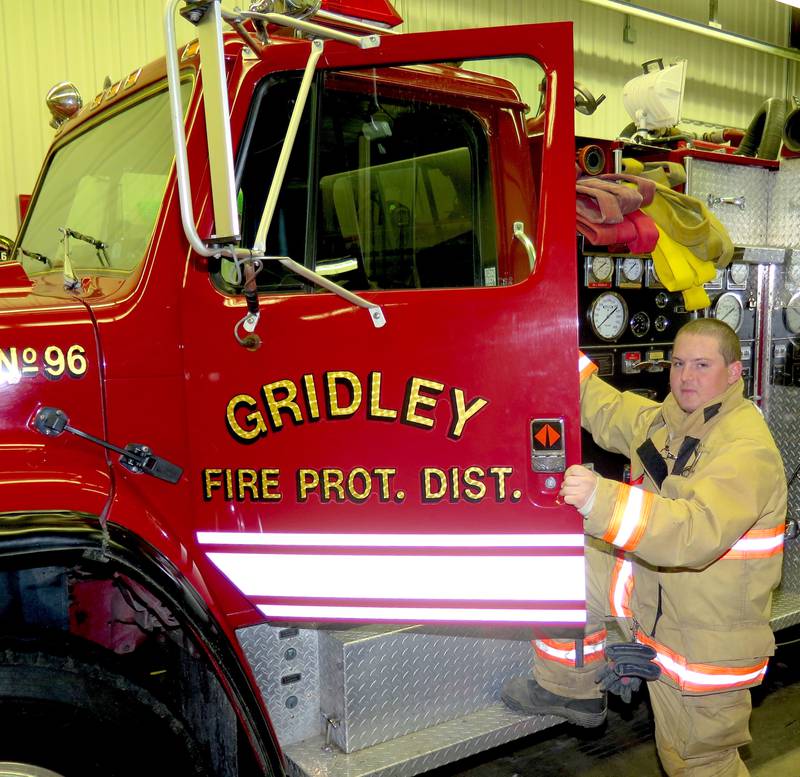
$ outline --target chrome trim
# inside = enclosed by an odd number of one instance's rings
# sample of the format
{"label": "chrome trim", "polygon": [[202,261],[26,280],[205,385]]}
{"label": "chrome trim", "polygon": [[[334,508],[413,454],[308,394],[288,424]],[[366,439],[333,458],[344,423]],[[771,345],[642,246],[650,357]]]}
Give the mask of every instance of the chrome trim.
{"label": "chrome trim", "polygon": [[276,164],[265,205],[253,245],[253,251],[258,254],[263,254],[266,247],[266,240],[291,154],[305,107],[317,63],[324,50],[324,41],[314,39],[311,43],[311,48],[278,160]]}
{"label": "chrome trim", "polygon": [[525,227],[524,223],[520,221],[513,222],[513,237],[521,242],[528,256],[530,273],[531,275],[535,273],[537,257],[535,245],[525,231]]}

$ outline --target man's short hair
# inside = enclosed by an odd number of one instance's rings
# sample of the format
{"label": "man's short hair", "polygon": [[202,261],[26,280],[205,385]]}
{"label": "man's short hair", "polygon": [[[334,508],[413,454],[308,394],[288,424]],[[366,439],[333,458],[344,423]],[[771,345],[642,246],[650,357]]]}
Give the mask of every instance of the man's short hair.
{"label": "man's short hair", "polygon": [[735,332],[726,322],[713,318],[697,318],[688,322],[681,327],[676,336],[675,341],[683,334],[710,336],[714,338],[717,342],[726,366],[741,359],[741,348],[739,339]]}

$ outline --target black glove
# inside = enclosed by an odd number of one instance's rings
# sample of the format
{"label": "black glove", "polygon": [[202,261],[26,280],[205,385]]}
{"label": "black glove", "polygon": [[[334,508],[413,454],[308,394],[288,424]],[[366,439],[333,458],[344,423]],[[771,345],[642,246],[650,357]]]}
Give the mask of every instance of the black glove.
{"label": "black glove", "polygon": [[639,643],[630,642],[613,644],[606,647],[605,652],[608,663],[598,672],[595,682],[599,683],[602,690],[610,692],[620,696],[625,703],[630,703],[633,692],[638,691],[641,685],[641,680],[651,681],[659,678],[661,670],[652,660],[656,655],[656,651],[650,647]]}

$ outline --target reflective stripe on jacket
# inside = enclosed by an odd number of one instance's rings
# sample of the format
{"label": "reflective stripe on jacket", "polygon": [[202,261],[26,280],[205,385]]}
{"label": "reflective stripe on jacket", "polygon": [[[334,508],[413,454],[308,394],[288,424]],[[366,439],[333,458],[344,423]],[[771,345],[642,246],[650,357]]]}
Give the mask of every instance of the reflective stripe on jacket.
{"label": "reflective stripe on jacket", "polygon": [[599,446],[630,458],[633,486],[600,477],[592,510],[585,520],[585,531],[625,551],[614,572],[610,594],[610,613],[636,619],[641,636],[657,644],[666,680],[690,693],[751,686],[760,682],[766,657],[774,653],[774,639],[769,623],[772,592],[780,580],[786,503],[786,484],[782,460],[760,412],[744,396],[741,380],[721,395],[689,415],[683,412],[671,395],[661,404],[630,392],[620,393],[594,375],[595,370],[584,361],[581,365],[581,420]]}

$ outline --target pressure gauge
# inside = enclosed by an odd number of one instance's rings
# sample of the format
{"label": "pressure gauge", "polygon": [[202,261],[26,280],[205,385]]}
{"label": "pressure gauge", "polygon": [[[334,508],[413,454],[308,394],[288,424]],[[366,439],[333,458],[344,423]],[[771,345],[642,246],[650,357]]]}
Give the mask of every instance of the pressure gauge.
{"label": "pressure gauge", "polygon": [[728,287],[745,288],[747,283],[749,273],[749,269],[748,265],[740,263],[732,263],[728,270]]}
{"label": "pressure gauge", "polygon": [[592,330],[598,338],[607,341],[616,341],[624,331],[628,318],[627,306],[623,298],[615,292],[603,292],[591,304],[589,311],[589,320]]}
{"label": "pressure gauge", "polygon": [[637,337],[643,337],[650,331],[650,321],[649,317],[645,312],[640,311],[633,314],[629,323],[632,333]]}
{"label": "pressure gauge", "polygon": [[728,324],[734,331],[738,332],[742,322],[743,316],[743,306],[738,296],[732,293],[725,293],[718,298],[714,306],[713,315],[716,319],[720,320]]}
{"label": "pressure gauge", "polygon": [[670,321],[666,316],[660,315],[655,320],[654,325],[657,332],[662,333],[668,328]]}
{"label": "pressure gauge", "polygon": [[666,307],[669,301],[669,296],[664,292],[659,292],[656,296],[654,300],[655,303],[658,308],[662,309]]}
{"label": "pressure gauge", "polygon": [[604,283],[610,282],[613,273],[614,263],[612,257],[600,256],[594,256],[591,261],[591,272],[597,282]]}
{"label": "pressure gauge", "polygon": [[708,282],[704,283],[704,288],[710,290],[722,290],[726,273],[725,269],[716,268],[716,270],[714,279]]}
{"label": "pressure gauge", "polygon": [[790,298],[784,311],[784,320],[786,328],[792,333],[796,334],[800,333],[800,291]]}
{"label": "pressure gauge", "polygon": [[621,281],[629,283],[641,283],[644,270],[643,260],[635,257],[628,257],[621,260]]}
{"label": "pressure gauge", "polygon": [[645,285],[649,288],[664,288],[664,287],[659,278],[656,270],[654,261],[651,259],[647,260],[646,269],[647,271]]}

